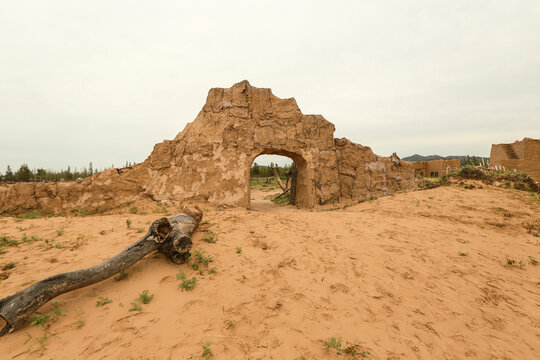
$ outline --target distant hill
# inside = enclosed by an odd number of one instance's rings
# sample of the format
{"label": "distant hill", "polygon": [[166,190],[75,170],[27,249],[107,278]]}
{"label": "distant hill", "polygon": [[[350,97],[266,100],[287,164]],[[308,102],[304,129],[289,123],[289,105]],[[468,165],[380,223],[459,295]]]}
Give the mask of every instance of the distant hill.
{"label": "distant hill", "polygon": [[425,156],[417,154],[415,154],[410,156],[402,158],[402,160],[407,161],[419,161],[440,160],[444,160],[459,159],[462,163],[469,157],[472,159],[476,159],[481,161],[483,158],[485,162],[486,161],[489,160],[489,157],[470,156],[464,155],[466,156],[445,156],[445,157],[437,155],[431,155]]}

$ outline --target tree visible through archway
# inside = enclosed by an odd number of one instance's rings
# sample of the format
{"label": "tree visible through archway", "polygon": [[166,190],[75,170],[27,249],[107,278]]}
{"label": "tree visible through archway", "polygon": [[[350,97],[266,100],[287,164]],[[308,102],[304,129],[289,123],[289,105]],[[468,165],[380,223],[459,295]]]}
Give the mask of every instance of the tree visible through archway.
{"label": "tree visible through archway", "polygon": [[250,168],[250,208],[257,210],[267,210],[280,205],[295,204],[296,186],[296,166],[293,160],[287,156],[273,155],[259,155],[253,162]]}

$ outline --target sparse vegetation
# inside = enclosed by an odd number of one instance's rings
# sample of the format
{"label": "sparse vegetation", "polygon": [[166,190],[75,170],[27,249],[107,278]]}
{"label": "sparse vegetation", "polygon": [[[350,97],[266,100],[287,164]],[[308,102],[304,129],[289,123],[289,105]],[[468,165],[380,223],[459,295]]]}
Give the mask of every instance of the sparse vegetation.
{"label": "sparse vegetation", "polygon": [[129,209],[130,213],[135,214],[139,213],[138,212],[138,208],[135,206],[134,206]]}
{"label": "sparse vegetation", "polygon": [[201,263],[208,267],[209,263],[213,262],[213,260],[212,256],[208,255],[205,255],[205,251],[197,251],[197,249],[194,253],[196,263],[200,264]]}
{"label": "sparse vegetation", "polygon": [[203,241],[209,243],[216,243],[217,239],[217,234],[211,230],[206,230],[207,235],[201,239]]}
{"label": "sparse vegetation", "polygon": [[176,273],[176,278],[179,280],[185,280],[186,278],[186,276],[182,269],[180,269],[178,273],[177,275]]}
{"label": "sparse vegetation", "polygon": [[242,252],[242,248],[240,247],[236,247],[236,252],[237,254],[241,254]]}
{"label": "sparse vegetation", "polygon": [[120,281],[128,278],[128,274],[123,270],[121,270],[118,274],[114,276],[114,280],[116,281]]}
{"label": "sparse vegetation", "polygon": [[359,351],[358,348],[359,346],[353,344],[346,340],[346,345],[347,346],[343,347],[342,342],[342,338],[331,337],[331,338],[325,341],[324,340],[324,344],[328,349],[332,349],[336,350],[337,355],[341,355],[345,354],[348,355],[353,356],[352,360],[357,360],[359,356],[361,358],[366,358],[371,353],[367,351]]}
{"label": "sparse vegetation", "polygon": [[459,255],[460,256],[464,257],[468,256],[468,253],[464,252],[461,252],[460,250]]}
{"label": "sparse vegetation", "polygon": [[96,302],[96,307],[100,307],[110,303],[112,303],[112,299],[111,301],[108,297],[99,297],[97,301]]}
{"label": "sparse vegetation", "polygon": [[42,356],[45,350],[46,350],[45,343],[46,340],[55,335],[49,336],[46,331],[43,336],[39,337],[35,337],[26,331],[25,330],[25,334],[27,335],[28,339],[23,343],[26,344],[33,339],[39,344],[40,348],[40,353]]}
{"label": "sparse vegetation", "polygon": [[154,296],[153,294],[151,295],[148,294],[149,291],[148,290],[144,290],[140,295],[139,293],[139,297],[137,300],[145,304],[147,304],[152,300]]}
{"label": "sparse vegetation", "polygon": [[528,256],[530,261],[530,265],[531,264],[534,266],[538,265],[538,260],[537,260],[533,257],[532,256]]}
{"label": "sparse vegetation", "polygon": [[62,228],[58,229],[56,231],[57,236],[61,236],[64,232],[64,229]]}
{"label": "sparse vegetation", "polygon": [[137,228],[136,232],[137,230],[137,233],[140,233],[144,232],[144,228]]}
{"label": "sparse vegetation", "polygon": [[82,319],[78,319],[75,323],[75,327],[78,329],[82,328],[85,325],[85,321]]}
{"label": "sparse vegetation", "polygon": [[32,319],[31,325],[38,326],[45,326],[49,319],[50,319],[51,315],[42,314],[34,313],[32,316],[33,321]]}
{"label": "sparse vegetation", "polygon": [[128,229],[131,229],[131,225],[132,223],[130,219],[127,219],[126,221],[126,225]]}
{"label": "sparse vegetation", "polygon": [[516,261],[518,260],[512,259],[507,257],[506,262],[506,266],[509,267],[516,267],[522,269],[524,268],[525,264],[522,260]]}
{"label": "sparse vegetation", "polygon": [[12,238],[9,236],[0,236],[0,246],[8,247],[13,246],[18,246],[18,242],[17,240]]}
{"label": "sparse vegetation", "polygon": [[191,279],[182,281],[182,282],[180,285],[180,286],[183,290],[190,291],[194,289],[197,283],[197,279],[194,277]]}
{"label": "sparse vegetation", "polygon": [[236,326],[235,322],[231,321],[232,320],[227,320],[226,322],[225,320],[225,325],[227,329],[234,329]]}
{"label": "sparse vegetation", "polygon": [[2,266],[1,270],[7,270],[12,269],[16,267],[16,262],[11,261],[7,263],[3,266]]}
{"label": "sparse vegetation", "polygon": [[211,343],[208,341],[206,341],[205,344],[202,345],[203,349],[203,353],[202,353],[201,357],[206,360],[213,358],[213,354],[211,348],[210,350]]}
{"label": "sparse vegetation", "polygon": [[91,211],[88,209],[84,208],[79,205],[77,208],[76,213],[77,216],[82,217],[86,216],[91,215]]}
{"label": "sparse vegetation", "polygon": [[132,307],[129,309],[127,310],[131,312],[132,311],[141,311],[142,309],[142,307],[135,302],[131,302]]}

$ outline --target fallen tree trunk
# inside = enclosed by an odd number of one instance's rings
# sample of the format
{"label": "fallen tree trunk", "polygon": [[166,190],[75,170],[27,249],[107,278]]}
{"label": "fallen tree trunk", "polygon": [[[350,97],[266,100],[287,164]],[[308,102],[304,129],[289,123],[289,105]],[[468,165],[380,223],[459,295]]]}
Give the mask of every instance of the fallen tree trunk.
{"label": "fallen tree trunk", "polygon": [[196,230],[202,218],[202,211],[197,213],[179,214],[168,219],[164,217],[153,222],[148,231],[142,238],[112,258],[94,267],[56,275],[44,279],[12,295],[0,300],[0,317],[7,323],[0,331],[0,336],[13,331],[24,319],[50,300],[60,295],[104,280],[129,267],[152,251],[157,250],[165,255],[173,262],[179,264],[184,263],[188,260],[192,246],[190,235]]}
{"label": "fallen tree trunk", "polygon": [[285,192],[286,188],[283,184],[276,168],[274,166],[273,170],[274,176],[276,180],[276,181],[281,188],[283,192],[284,190]]}

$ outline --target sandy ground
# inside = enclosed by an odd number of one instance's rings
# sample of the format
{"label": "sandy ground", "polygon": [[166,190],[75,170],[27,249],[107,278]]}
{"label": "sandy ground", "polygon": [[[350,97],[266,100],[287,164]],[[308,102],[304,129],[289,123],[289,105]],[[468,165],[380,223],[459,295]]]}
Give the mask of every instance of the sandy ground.
{"label": "sandy ground", "polygon": [[[342,210],[304,211],[287,206],[278,208],[263,202],[255,191],[253,210],[207,208],[204,214],[208,222],[193,237],[195,250],[204,251],[213,257],[213,263],[200,274],[188,264],[177,266],[158,254],[149,255],[127,271],[128,278],[121,281],[108,280],[59,297],[59,307],[68,311],[51,318],[45,327],[27,325],[0,339],[0,358],[89,359],[201,359],[206,341],[215,359],[353,359],[351,354],[338,355],[323,344],[332,337],[342,338],[343,347],[354,345],[358,358],[385,359],[537,359],[540,348],[540,265],[534,266],[528,256],[540,260],[540,238],[528,233],[522,224],[540,222],[539,198],[525,192],[492,188],[470,190],[454,187],[444,187],[431,190],[403,193],[348,207]],[[146,228],[159,214],[130,214],[26,220],[0,219],[0,234],[19,239],[37,236],[39,240],[8,248],[0,257],[0,266],[12,260],[17,267],[2,272],[7,278],[0,283],[0,298],[9,295],[47,276],[94,265],[112,256],[140,237],[137,228]],[[155,297],[140,311],[128,311],[130,304],[145,288]],[[182,291],[176,276],[180,269],[190,278],[196,277],[199,281],[193,291]],[[201,241],[209,229],[218,234],[216,244]],[[108,297],[112,303],[97,307],[98,297]],[[39,311],[50,315],[54,306],[48,303]],[[523,267],[507,265],[508,259],[523,262]],[[132,222],[130,230],[125,224],[128,217]],[[208,269],[214,267],[217,273],[209,274]]]}

